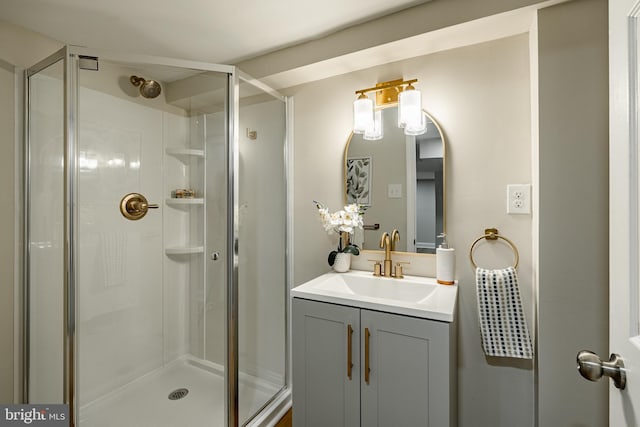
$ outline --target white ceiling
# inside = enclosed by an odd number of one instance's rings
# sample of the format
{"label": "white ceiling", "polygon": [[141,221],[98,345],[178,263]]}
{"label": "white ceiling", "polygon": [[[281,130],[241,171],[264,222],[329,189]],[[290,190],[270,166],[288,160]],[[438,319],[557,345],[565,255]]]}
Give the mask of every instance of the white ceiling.
{"label": "white ceiling", "polygon": [[321,37],[347,27],[374,19],[428,1],[422,0],[179,0],[0,0],[0,19],[40,33],[63,43],[118,51],[230,64],[302,42]]}

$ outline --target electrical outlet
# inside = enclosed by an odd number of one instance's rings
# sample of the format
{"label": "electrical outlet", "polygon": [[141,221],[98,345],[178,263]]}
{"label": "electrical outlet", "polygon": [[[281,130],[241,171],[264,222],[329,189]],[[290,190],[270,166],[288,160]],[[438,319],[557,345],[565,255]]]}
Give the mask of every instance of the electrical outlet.
{"label": "electrical outlet", "polygon": [[513,184],[511,185],[507,185],[507,214],[531,214],[531,184]]}
{"label": "electrical outlet", "polygon": [[402,198],[402,184],[388,184],[388,198]]}

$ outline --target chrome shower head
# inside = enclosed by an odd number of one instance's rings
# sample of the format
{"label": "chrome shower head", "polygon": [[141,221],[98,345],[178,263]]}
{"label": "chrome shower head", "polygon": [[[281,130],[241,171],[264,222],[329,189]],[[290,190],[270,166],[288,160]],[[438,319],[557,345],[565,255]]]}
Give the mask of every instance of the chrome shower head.
{"label": "chrome shower head", "polygon": [[151,99],[156,97],[160,95],[161,91],[161,85],[157,81],[153,80],[146,80],[145,78],[136,76],[131,76],[130,81],[133,85],[140,88],[140,93],[143,97]]}

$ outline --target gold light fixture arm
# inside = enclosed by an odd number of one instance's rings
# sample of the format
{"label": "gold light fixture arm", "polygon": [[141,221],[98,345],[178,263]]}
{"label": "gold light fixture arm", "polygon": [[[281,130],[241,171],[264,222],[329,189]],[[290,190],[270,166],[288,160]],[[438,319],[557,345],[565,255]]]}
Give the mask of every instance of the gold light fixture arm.
{"label": "gold light fixture arm", "polygon": [[399,87],[406,85],[410,85],[417,82],[417,79],[405,80],[400,79],[381,83],[379,83],[374,87],[367,88],[358,90],[355,91],[355,94],[364,94],[368,92],[375,91],[379,91],[392,88]]}
{"label": "gold light fixture arm", "polygon": [[413,88],[412,84],[417,82],[417,79],[404,80],[403,78],[389,81],[376,84],[376,86],[355,91],[356,94],[359,94],[359,98],[367,97],[365,93],[375,91],[376,95],[376,106],[391,105],[398,103],[398,97],[399,93]]}

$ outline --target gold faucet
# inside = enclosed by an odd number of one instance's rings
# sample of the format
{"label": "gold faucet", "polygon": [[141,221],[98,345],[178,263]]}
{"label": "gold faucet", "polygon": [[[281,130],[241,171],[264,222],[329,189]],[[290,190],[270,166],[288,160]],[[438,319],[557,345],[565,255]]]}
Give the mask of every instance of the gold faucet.
{"label": "gold faucet", "polygon": [[384,277],[392,277],[392,263],[391,256],[390,251],[391,253],[391,239],[388,232],[384,232],[381,237],[380,241],[379,246],[385,250],[385,257],[384,262],[383,273]]}
{"label": "gold faucet", "polygon": [[399,241],[400,241],[400,235],[398,230],[396,229],[395,228],[392,232],[390,239],[391,245],[391,251],[396,251],[396,242]]}

